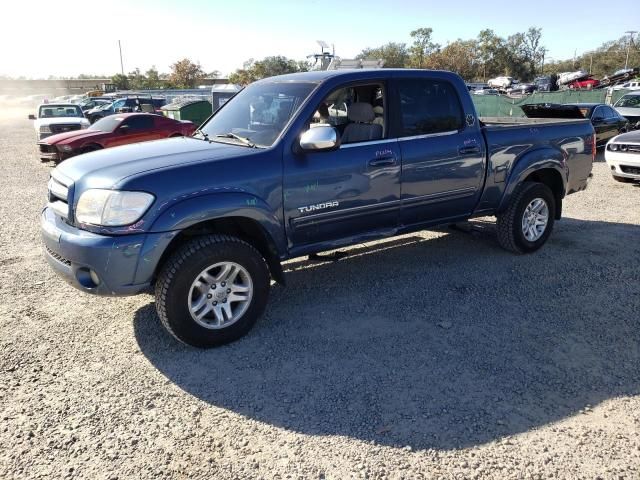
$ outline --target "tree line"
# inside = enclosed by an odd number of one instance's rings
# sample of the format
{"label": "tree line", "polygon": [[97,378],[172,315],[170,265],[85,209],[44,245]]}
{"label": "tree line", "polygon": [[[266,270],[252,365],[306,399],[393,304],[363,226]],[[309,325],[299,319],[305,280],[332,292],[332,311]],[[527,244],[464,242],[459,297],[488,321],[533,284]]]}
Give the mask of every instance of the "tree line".
{"label": "tree line", "polygon": [[[451,70],[457,73],[468,81],[485,81],[493,77],[505,75],[528,81],[542,74],[549,74],[580,69],[585,70],[597,77],[602,77],[624,67],[628,55],[628,66],[640,67],[640,46],[627,36],[606,42],[597,48],[570,59],[554,59],[547,57],[548,49],[544,46],[541,28],[531,27],[503,38],[490,29],[481,30],[475,39],[458,39],[443,46],[433,40],[433,28],[425,27],[410,31],[410,43],[392,41],[382,45],[363,49],[355,58],[362,59],[384,59],[386,68],[417,68]],[[204,78],[217,78],[221,73],[217,71],[205,72],[199,64],[185,58],[172,64],[170,73],[159,73],[155,66],[143,73],[137,68],[128,74],[115,74],[110,80],[120,89],[193,88]],[[238,69],[229,75],[229,82],[244,85],[271,76],[308,70],[312,66],[306,61],[299,61],[278,55],[259,60],[249,59]],[[80,75],[80,78],[95,78],[90,75]]]}

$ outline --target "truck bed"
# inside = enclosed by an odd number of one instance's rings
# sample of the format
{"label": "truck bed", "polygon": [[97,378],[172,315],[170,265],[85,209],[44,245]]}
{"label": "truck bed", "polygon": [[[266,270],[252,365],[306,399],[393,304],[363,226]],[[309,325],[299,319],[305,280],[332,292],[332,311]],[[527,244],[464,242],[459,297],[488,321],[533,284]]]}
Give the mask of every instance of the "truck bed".
{"label": "truck bed", "polygon": [[514,117],[481,117],[480,120],[483,125],[489,127],[505,127],[518,126],[560,124],[566,125],[567,124],[584,124],[585,122],[590,123],[588,120],[582,119],[575,119],[539,118]]}

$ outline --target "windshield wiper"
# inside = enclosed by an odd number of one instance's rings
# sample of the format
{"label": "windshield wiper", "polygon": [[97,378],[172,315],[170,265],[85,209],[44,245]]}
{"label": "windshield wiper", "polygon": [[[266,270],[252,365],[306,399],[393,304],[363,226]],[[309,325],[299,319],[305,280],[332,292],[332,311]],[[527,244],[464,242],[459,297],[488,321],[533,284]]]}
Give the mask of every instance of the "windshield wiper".
{"label": "windshield wiper", "polygon": [[244,144],[251,148],[258,148],[256,144],[252,142],[249,138],[243,137],[231,132],[226,133],[222,134],[217,134],[216,137],[223,138],[232,138],[240,141]]}
{"label": "windshield wiper", "polygon": [[207,133],[202,131],[203,130],[197,129],[196,129],[194,133],[202,135],[203,138],[207,141],[211,142]]}

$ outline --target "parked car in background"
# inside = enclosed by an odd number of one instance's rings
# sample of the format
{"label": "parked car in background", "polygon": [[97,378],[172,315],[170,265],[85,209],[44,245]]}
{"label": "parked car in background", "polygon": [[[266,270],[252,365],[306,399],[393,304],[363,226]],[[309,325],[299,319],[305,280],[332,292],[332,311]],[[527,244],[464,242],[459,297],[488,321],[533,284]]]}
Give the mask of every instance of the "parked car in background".
{"label": "parked car in background", "polygon": [[605,159],[612,172],[613,177],[616,181],[625,182],[640,181],[640,131],[633,131],[616,136],[608,142],[605,152]]}
{"label": "parked car in background", "polygon": [[572,81],[565,86],[571,89],[591,89],[596,88],[600,85],[600,81],[591,77],[587,77],[579,80]]}
{"label": "parked car in background", "polygon": [[126,97],[114,100],[111,104],[96,107],[86,112],[86,115],[90,122],[93,123],[101,118],[118,113],[138,112],[153,113],[161,113],[160,108],[166,104],[166,99],[162,98],[144,97]]}
{"label": "parked car in background", "polygon": [[87,98],[79,103],[78,104],[84,113],[85,113],[94,108],[111,104],[112,100],[108,99],[92,98]]}
{"label": "parked car in background", "polygon": [[611,87],[613,91],[624,90],[640,90],[640,80],[635,80],[624,83],[616,85],[612,87]]}
{"label": "parked car in background", "polygon": [[601,79],[601,84],[607,86],[611,85],[615,85],[619,83],[624,82],[633,78],[640,74],[640,68],[629,68],[627,69],[622,69],[615,72],[611,76],[606,76]]}
{"label": "parked car in background", "polygon": [[557,83],[557,79],[558,79],[557,75],[553,74],[554,75],[546,75],[540,76],[535,78],[533,83],[537,86],[537,91],[543,92],[547,92],[554,91],[558,89]]}
{"label": "parked car in background", "polygon": [[34,127],[38,141],[55,134],[71,131],[85,129],[89,127],[89,122],[85,117],[81,109],[78,105],[67,103],[52,103],[50,104],[41,104],[38,107],[36,116],[32,114],[27,117],[31,120],[34,120]]}
{"label": "parked car in background", "polygon": [[132,113],[114,115],[99,120],[85,130],[69,132],[51,136],[43,141],[39,142],[40,158],[44,160],[52,160],[57,162],[79,154],[111,147],[146,141],[172,137],[191,136],[197,127],[192,122],[175,120],[158,115],[145,113]]}
{"label": "parked car in background", "polygon": [[630,125],[630,129],[640,129],[640,91],[636,92],[631,92],[621,97],[613,106],[615,110],[629,121]]}
{"label": "parked car in background", "polygon": [[489,88],[483,88],[481,89],[477,89],[471,92],[475,95],[499,95],[499,91],[495,89]]}
{"label": "parked car in background", "polygon": [[597,146],[603,146],[613,137],[628,130],[629,126],[629,121],[610,106],[605,104],[591,103],[577,103],[575,104],[531,104],[520,106],[528,118],[571,118],[575,119],[584,118],[590,119],[596,134],[596,142]]}
{"label": "parked car in background", "polygon": [[489,78],[488,82],[489,87],[504,89],[510,86],[514,83],[514,79],[509,76],[502,76],[490,79]]}
{"label": "parked car in background", "polygon": [[509,94],[521,95],[525,95],[534,93],[537,89],[537,85],[533,83],[520,83],[522,84],[517,84],[508,89]]}

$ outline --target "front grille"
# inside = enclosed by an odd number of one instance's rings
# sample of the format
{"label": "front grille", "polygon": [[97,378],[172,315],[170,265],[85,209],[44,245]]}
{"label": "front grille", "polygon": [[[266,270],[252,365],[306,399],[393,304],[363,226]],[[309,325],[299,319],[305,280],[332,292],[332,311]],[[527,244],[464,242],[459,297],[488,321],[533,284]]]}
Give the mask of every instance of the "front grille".
{"label": "front grille", "polygon": [[39,144],[39,148],[41,153],[55,153],[55,147],[51,145],[45,144]]}
{"label": "front grille", "polygon": [[60,133],[71,131],[78,130],[81,128],[81,124],[51,124],[50,127],[51,132],[55,134]]}
{"label": "front grille", "polygon": [[48,193],[49,207],[68,222],[69,219],[69,187],[51,175],[48,185]]}
{"label": "front grille", "polygon": [[71,261],[65,258],[53,251],[48,247],[45,244],[45,249],[48,254],[55,259],[61,263],[70,267],[71,265]]}
{"label": "front grille", "polygon": [[640,167],[634,167],[630,166],[620,165],[620,168],[623,173],[638,175],[640,175]]}

